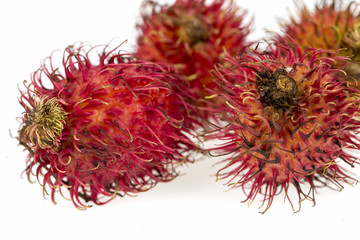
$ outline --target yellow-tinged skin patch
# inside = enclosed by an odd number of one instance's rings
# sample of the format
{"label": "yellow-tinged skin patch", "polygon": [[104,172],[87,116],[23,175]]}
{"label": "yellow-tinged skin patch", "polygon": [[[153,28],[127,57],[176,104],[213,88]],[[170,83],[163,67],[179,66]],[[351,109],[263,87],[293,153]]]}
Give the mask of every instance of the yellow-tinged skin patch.
{"label": "yellow-tinged skin patch", "polygon": [[60,107],[57,98],[53,98],[49,99],[46,97],[35,98],[33,108],[28,110],[25,114],[25,125],[21,128],[20,133],[20,140],[22,144],[27,144],[28,147],[33,148],[38,146],[43,149],[48,148],[56,148],[58,145],[59,139],[63,130],[67,113]]}

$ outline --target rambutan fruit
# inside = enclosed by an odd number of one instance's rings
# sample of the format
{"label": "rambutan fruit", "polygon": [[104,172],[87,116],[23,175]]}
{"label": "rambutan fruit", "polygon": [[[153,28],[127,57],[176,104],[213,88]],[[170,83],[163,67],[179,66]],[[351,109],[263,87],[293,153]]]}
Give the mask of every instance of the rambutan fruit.
{"label": "rambutan fruit", "polygon": [[[293,42],[288,43],[283,40],[269,44],[265,51],[261,52],[254,50],[252,54],[245,54],[235,57],[229,55],[225,56],[226,65],[217,65],[213,74],[222,92],[213,93],[212,98],[221,98],[226,104],[222,106],[217,106],[212,109],[225,124],[210,132],[204,133],[205,140],[223,140],[220,145],[208,149],[211,156],[226,156],[221,163],[227,163],[217,173],[218,180],[227,180],[226,184],[234,188],[242,188],[248,197],[243,201],[251,203],[259,193],[264,195],[262,206],[267,211],[273,202],[274,196],[283,190],[294,211],[289,191],[289,186],[295,186],[300,204],[303,199],[310,199],[315,203],[315,188],[322,186],[335,186],[342,190],[341,182],[350,183],[355,180],[344,167],[348,164],[352,167],[359,162],[353,153],[360,149],[359,140],[356,134],[360,126],[358,102],[359,91],[355,89],[348,89],[346,84],[337,77],[340,70],[330,67],[333,61],[343,61],[345,57],[337,56],[331,52],[320,49],[310,49],[303,51]],[[325,52],[330,57],[322,57]]]}
{"label": "rambutan fruit", "polygon": [[[298,15],[291,17],[289,24],[283,21],[281,24],[285,34],[284,38],[291,37],[297,42],[301,49],[310,48],[319,48],[329,50],[342,50],[337,52],[340,55],[349,57],[351,59],[352,63],[345,67],[344,70],[347,74],[354,77],[358,80],[360,80],[360,13],[358,10],[358,4],[353,1],[348,1],[347,5],[343,0],[337,1],[333,0],[331,1],[323,1],[315,6],[315,9],[312,11],[303,3],[297,6],[298,10]],[[332,66],[343,68],[343,66],[339,66],[338,63],[333,63]]]}
{"label": "rambutan fruit", "polygon": [[[27,91],[22,91],[19,101],[25,110],[19,132],[18,140],[29,152],[26,171],[29,181],[34,174],[43,188],[44,194],[51,188],[51,199],[55,204],[55,193],[60,192],[64,197],[69,196],[76,207],[82,209],[88,207],[86,202],[91,201],[99,206],[118,196],[128,195],[148,190],[158,182],[167,182],[177,176],[176,165],[192,161],[190,154],[198,148],[192,140],[193,130],[197,125],[195,107],[185,101],[194,97],[189,91],[186,80],[175,73],[174,69],[166,64],[135,60],[131,56],[121,53],[117,50],[105,51],[99,55],[99,64],[93,64],[89,58],[90,51],[85,51],[83,46],[78,48],[70,47],[66,48],[63,58],[63,70],[53,67],[52,58],[44,62],[39,70],[33,73],[30,84],[24,83]],[[63,188],[68,189],[69,194],[64,194]]]}
{"label": "rambutan fruit", "polygon": [[239,8],[230,0],[227,5],[226,0],[215,0],[208,4],[203,0],[176,0],[174,4],[170,5],[161,5],[153,1],[145,1],[142,7],[142,22],[138,24],[139,33],[136,56],[142,59],[158,62],[166,62],[174,65],[177,69],[190,83],[190,89],[200,99],[208,94],[206,88],[213,89],[217,87],[209,72],[213,67],[214,64],[221,60],[224,48],[232,54],[237,54],[242,52],[250,45],[246,38],[250,31],[249,23],[245,25],[244,20],[246,15],[246,11]]}

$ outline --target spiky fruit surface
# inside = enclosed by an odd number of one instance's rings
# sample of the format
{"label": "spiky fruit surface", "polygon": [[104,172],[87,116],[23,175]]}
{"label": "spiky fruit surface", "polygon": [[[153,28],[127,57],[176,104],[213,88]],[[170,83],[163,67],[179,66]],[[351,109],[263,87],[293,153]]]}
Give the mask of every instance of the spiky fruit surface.
{"label": "spiky fruit surface", "polygon": [[303,3],[298,6],[298,14],[292,17],[289,23],[282,22],[282,26],[286,34],[294,39],[299,45],[303,49],[311,47],[316,48],[320,48],[328,50],[334,50],[343,49],[337,54],[350,57],[354,63],[353,65],[349,65],[344,71],[360,80],[360,65],[355,62],[360,62],[360,13],[358,8],[358,4],[353,1],[323,1],[315,6],[315,10],[311,10]]}
{"label": "spiky fruit surface", "polygon": [[[326,51],[318,49],[302,52],[294,43],[276,42],[263,52],[255,52],[235,58],[226,56],[228,67],[218,65],[214,75],[222,89],[222,93],[216,93],[211,97],[222,98],[227,103],[221,108],[214,108],[226,125],[204,135],[206,139],[220,139],[225,141],[222,145],[208,150],[213,155],[227,155],[223,162],[227,164],[219,170],[217,174],[218,179],[227,179],[227,183],[233,188],[242,188],[247,195],[246,201],[251,203],[259,193],[263,193],[263,203],[266,211],[270,206],[275,196],[282,188],[291,204],[291,199],[288,195],[288,188],[293,185],[297,190],[300,202],[304,198],[314,200],[314,191],[317,186],[332,183],[342,189],[341,182],[350,182],[354,179],[338,164],[339,159],[353,167],[357,159],[345,149],[359,150],[358,138],[355,132],[360,128],[360,123],[354,118],[359,116],[358,100],[357,96],[359,92],[353,89],[347,89],[346,85],[336,77],[339,70],[333,69],[329,65],[334,61],[341,61],[342,57],[319,57]],[[304,192],[303,187],[310,188],[309,192]],[[246,190],[249,185],[250,189]]]}
{"label": "spiky fruit surface", "polygon": [[250,31],[249,24],[244,24],[245,11],[241,10],[231,1],[219,0],[215,0],[208,4],[203,0],[176,0],[173,5],[160,5],[152,1],[146,1],[143,6],[142,11],[142,23],[137,26],[140,32],[136,54],[140,58],[151,61],[173,63],[181,74],[185,76],[190,82],[191,91],[196,94],[199,99],[207,95],[205,88],[215,89],[217,86],[213,81],[209,71],[220,60],[225,47],[232,54],[237,54],[243,51],[249,44],[246,39]]}
{"label": "spiky fruit surface", "polygon": [[[157,183],[171,180],[176,176],[175,165],[190,161],[187,155],[197,148],[191,139],[191,132],[196,123],[194,107],[184,101],[192,96],[188,90],[187,81],[175,74],[173,68],[165,64],[134,60],[114,50],[100,55],[100,64],[92,64],[86,51],[81,48],[68,47],[63,56],[63,73],[51,63],[42,65],[40,69],[33,74],[30,85],[25,83],[26,91],[21,93],[20,103],[24,108],[23,122],[19,132],[19,141],[30,153],[27,160],[26,173],[30,179],[33,174],[43,186],[44,194],[50,187],[52,200],[55,201],[55,194],[58,190],[63,196],[63,190],[68,188],[72,202],[80,209],[87,207],[86,202],[90,200],[97,204],[104,204],[116,196],[146,191]],[[52,87],[46,87],[50,82]]]}

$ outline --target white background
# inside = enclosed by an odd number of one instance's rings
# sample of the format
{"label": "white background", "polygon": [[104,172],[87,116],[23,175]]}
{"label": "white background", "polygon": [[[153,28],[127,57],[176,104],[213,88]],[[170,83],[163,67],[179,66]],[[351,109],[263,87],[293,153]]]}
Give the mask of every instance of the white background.
{"label": "white background", "polygon": [[[211,166],[219,160],[204,157],[198,163],[180,168],[182,175],[170,183],[159,184],[153,189],[136,197],[117,198],[104,206],[95,206],[85,211],[80,211],[73,207],[72,203],[59,197],[57,206],[42,196],[42,189],[38,183],[30,184],[25,177],[19,177],[25,166],[25,154],[22,147],[17,146],[17,140],[10,137],[9,130],[16,137],[19,124],[16,119],[23,111],[17,101],[19,94],[17,87],[25,79],[29,79],[30,73],[39,67],[40,61],[56,49],[62,50],[68,45],[78,42],[89,41],[92,45],[105,44],[113,40],[119,42],[128,39],[127,49],[131,49],[135,44],[136,31],[134,27],[139,18],[140,0],[104,0],[100,1],[82,0],[43,1],[38,0],[0,1],[0,117],[1,121],[0,130],[0,239],[241,239],[359,239],[360,209],[360,184],[346,187],[341,193],[321,188],[316,196],[317,204],[314,208],[310,201],[303,202],[301,212],[294,214],[289,203],[283,201],[283,195],[277,197],[269,211],[264,215],[258,213],[259,200],[249,207],[239,202],[245,198],[240,190],[225,192],[226,188],[222,182],[215,182],[214,174],[218,167]],[[289,12],[295,6],[291,0],[237,0],[238,5],[248,9],[249,15],[255,17],[254,32],[250,38],[255,40],[266,36],[264,28],[275,31],[280,31],[275,17],[288,18]],[[310,7],[315,1],[305,1]],[[359,165],[355,170],[359,173]]]}

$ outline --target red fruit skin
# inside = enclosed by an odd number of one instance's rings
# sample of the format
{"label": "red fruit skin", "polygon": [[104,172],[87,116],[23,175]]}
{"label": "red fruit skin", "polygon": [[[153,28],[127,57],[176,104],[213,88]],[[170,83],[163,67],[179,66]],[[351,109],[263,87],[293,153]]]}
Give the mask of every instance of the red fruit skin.
{"label": "red fruit skin", "polygon": [[[288,194],[288,190],[291,185],[295,187],[298,193],[299,201],[299,208],[303,199],[311,199],[315,204],[315,189],[320,186],[334,185],[342,190],[341,182],[349,183],[355,180],[338,161],[349,164],[352,168],[359,162],[355,154],[360,148],[359,139],[357,135],[360,125],[358,120],[359,114],[359,90],[350,88],[336,76],[342,70],[330,68],[333,61],[344,61],[344,57],[331,55],[329,51],[318,49],[303,51],[293,42],[286,42],[282,40],[269,45],[266,51],[253,53],[235,57],[228,55],[226,59],[227,67],[217,64],[214,76],[222,90],[219,94],[215,92],[212,97],[223,99],[226,104],[211,109],[226,123],[215,130],[204,135],[205,140],[223,140],[222,145],[208,149],[212,156],[227,156],[220,162],[225,164],[217,173],[217,179],[227,179],[226,184],[232,188],[242,188],[247,196],[244,202],[252,203],[259,193],[263,194],[263,202],[261,206],[265,206],[265,213],[270,207],[276,194],[283,190],[292,207],[291,198]],[[264,100],[270,94],[262,95],[257,80],[271,81],[264,74],[274,74],[276,70],[281,72],[279,79],[291,79],[296,82],[297,94],[291,101],[290,107],[276,107]],[[327,53],[332,57],[320,57]]]}
{"label": "red fruit skin", "polygon": [[[44,97],[57,99],[61,108],[67,114],[64,123],[64,127],[56,146],[46,148],[28,143],[32,136],[23,136],[21,129],[19,140],[30,152],[27,161],[26,173],[30,181],[33,174],[43,186],[44,194],[48,186],[51,191],[51,198],[55,203],[55,196],[58,191],[63,195],[63,188],[68,190],[72,201],[76,207],[82,209],[88,207],[84,202],[90,201],[99,205],[106,203],[116,196],[146,191],[157,183],[171,181],[177,174],[175,167],[180,164],[192,161],[187,156],[198,148],[190,138],[197,123],[197,115],[193,106],[185,101],[193,97],[188,90],[187,82],[174,72],[173,68],[166,64],[135,60],[119,53],[115,53],[115,49],[108,53],[104,52],[100,57],[100,63],[95,65],[90,62],[87,52],[80,48],[76,49],[69,47],[65,50],[63,61],[63,74],[51,64],[51,57],[49,67],[44,64],[33,74],[29,85],[25,84],[26,91],[21,93],[20,104],[30,113],[36,104],[34,95],[38,98]],[[28,120],[26,113],[23,117],[22,129],[26,128]],[[51,82],[54,87],[48,88],[43,85],[45,81]]]}
{"label": "red fruit skin", "polygon": [[359,61],[360,57],[358,48],[360,41],[359,29],[360,19],[360,14],[358,10],[359,4],[352,1],[323,1],[316,5],[314,10],[310,10],[304,3],[298,5],[297,8],[298,11],[296,15],[291,17],[289,22],[282,21],[281,24],[285,34],[284,38],[290,37],[296,41],[301,49],[303,50],[307,48],[320,48],[328,50],[337,50],[342,49],[337,54],[350,57],[354,61]]}
{"label": "red fruit skin", "polygon": [[[354,63],[348,65],[344,68],[340,63],[336,62],[332,63],[333,67],[343,69],[347,75],[354,77],[358,81],[360,81],[360,19],[359,4],[354,1],[334,1],[322,1],[315,5],[313,10],[308,8],[303,2],[296,7],[298,11],[296,15],[291,17],[289,22],[282,21],[281,26],[285,34],[283,38],[287,39],[292,38],[298,43],[299,47],[303,50],[307,48],[320,48],[328,50],[333,50],[337,51],[337,55],[346,56]],[[353,87],[359,88],[359,82],[352,82]]]}
{"label": "red fruit skin", "polygon": [[245,24],[244,19],[247,12],[240,9],[231,1],[217,0],[205,4],[205,0],[176,0],[174,4],[170,5],[161,5],[153,1],[147,1],[143,4],[142,11],[142,23],[138,24],[139,33],[136,56],[143,59],[158,62],[166,62],[174,65],[180,73],[190,81],[190,88],[192,92],[196,94],[197,98],[202,102],[202,98],[208,95],[207,88],[216,90],[217,86],[209,72],[215,63],[219,62],[224,54],[224,48],[232,54],[238,54],[244,51],[251,44],[245,39],[250,31],[250,27],[251,23]]}

